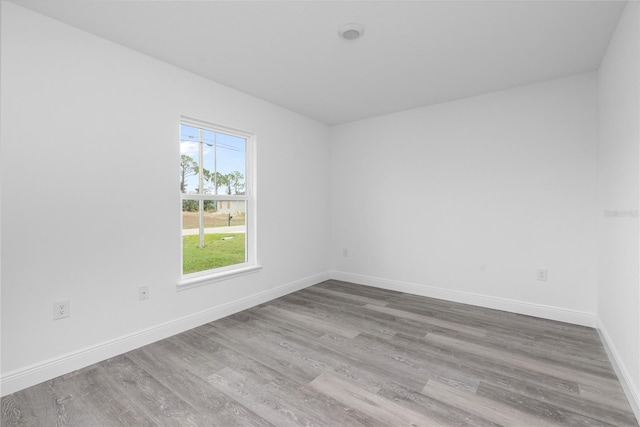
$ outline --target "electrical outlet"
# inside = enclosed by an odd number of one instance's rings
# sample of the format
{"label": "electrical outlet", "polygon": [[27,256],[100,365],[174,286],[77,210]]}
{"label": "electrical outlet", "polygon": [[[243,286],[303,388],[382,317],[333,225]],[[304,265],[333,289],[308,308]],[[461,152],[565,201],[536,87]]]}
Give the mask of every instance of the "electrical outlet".
{"label": "electrical outlet", "polygon": [[70,300],[62,300],[54,302],[53,307],[53,319],[55,320],[68,317],[70,316]]}
{"label": "electrical outlet", "polygon": [[139,289],[139,300],[145,300],[149,298],[149,286],[140,286]]}
{"label": "electrical outlet", "polygon": [[538,269],[537,272],[537,280],[540,281],[547,281],[548,279],[548,270],[546,269]]}

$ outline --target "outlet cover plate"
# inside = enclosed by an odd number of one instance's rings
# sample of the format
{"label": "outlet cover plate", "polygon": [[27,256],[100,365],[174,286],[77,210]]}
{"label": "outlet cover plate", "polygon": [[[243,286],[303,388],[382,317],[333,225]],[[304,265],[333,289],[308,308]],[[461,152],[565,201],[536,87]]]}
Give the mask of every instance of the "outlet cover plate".
{"label": "outlet cover plate", "polygon": [[149,286],[140,286],[139,289],[139,299],[140,301],[145,300],[149,298]]}
{"label": "outlet cover plate", "polygon": [[70,300],[61,300],[54,302],[53,307],[53,319],[56,320],[68,317],[70,316]]}
{"label": "outlet cover plate", "polygon": [[537,272],[537,280],[540,281],[548,281],[548,270],[546,269],[538,269]]}

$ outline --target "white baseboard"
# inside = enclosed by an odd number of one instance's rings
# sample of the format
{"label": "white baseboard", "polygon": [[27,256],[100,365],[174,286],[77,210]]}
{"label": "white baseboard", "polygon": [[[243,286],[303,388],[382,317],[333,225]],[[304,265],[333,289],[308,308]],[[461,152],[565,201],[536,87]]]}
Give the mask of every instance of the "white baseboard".
{"label": "white baseboard", "polygon": [[630,405],[638,421],[640,422],[640,390],[636,387],[628,370],[622,360],[610,336],[599,318],[597,324],[597,328],[598,333],[615,371],[626,395]]}
{"label": "white baseboard", "polygon": [[567,309],[496,297],[417,284],[356,274],[338,271],[331,271],[331,278],[338,280],[391,290],[467,304],[553,320],[591,327],[596,327],[596,318],[595,314]]}
{"label": "white baseboard", "polygon": [[41,362],[3,374],[0,380],[0,388],[2,397],[12,393],[87,366],[127,352],[143,346],[255,306],[329,279],[331,275],[327,272],[314,275],[218,306],[155,326],[135,333],[120,337]]}

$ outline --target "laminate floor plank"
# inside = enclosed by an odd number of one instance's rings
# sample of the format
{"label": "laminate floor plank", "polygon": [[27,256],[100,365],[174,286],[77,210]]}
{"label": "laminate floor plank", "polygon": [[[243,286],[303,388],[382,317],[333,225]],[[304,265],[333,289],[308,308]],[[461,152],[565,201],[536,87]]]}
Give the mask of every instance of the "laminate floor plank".
{"label": "laminate floor plank", "polygon": [[128,401],[141,410],[147,420],[151,421],[152,425],[179,426],[198,426],[210,424],[210,418],[196,410],[172,391],[155,379],[147,372],[131,361],[127,354],[107,360],[102,366],[105,376],[111,384],[127,397]]}
{"label": "laminate floor plank", "polygon": [[[161,352],[159,348],[147,346],[129,353],[128,357],[148,372],[152,372],[155,379],[171,390],[180,398],[192,406],[200,413],[207,417],[209,425],[234,425],[240,423],[253,426],[272,426],[268,422],[240,404],[237,400],[228,398],[224,393],[210,387],[206,379],[210,375],[216,371],[202,369],[202,365],[193,362],[193,358],[188,362],[178,359],[165,357],[166,353]],[[215,352],[217,359],[224,354],[225,350]]]}
{"label": "laminate floor plank", "polygon": [[360,296],[387,301],[402,294],[401,292],[379,288],[373,287],[366,287],[357,285],[355,286],[351,283],[332,279],[316,285],[315,286],[319,288],[328,289],[347,294]]}
{"label": "laminate floor plank", "polygon": [[509,404],[484,397],[442,384],[436,381],[429,381],[422,390],[423,394],[433,399],[453,405],[482,418],[486,419],[496,424],[507,427],[549,427],[558,425],[556,421],[533,415]]}
{"label": "laminate floor plank", "polygon": [[629,413],[629,407],[622,387],[615,389],[610,389],[605,393],[598,387],[593,387],[584,384],[580,386],[579,394],[585,400],[590,402],[601,403],[606,407],[618,409],[624,413]]}
{"label": "laminate floor plank", "polygon": [[479,383],[479,379],[470,375],[466,372],[437,363],[437,360],[423,358],[421,354],[417,354],[410,345],[396,345],[392,342],[380,340],[373,336],[362,334],[351,344],[373,354],[382,356],[377,356],[376,365],[383,365],[396,366],[397,373],[401,371],[415,379],[418,383],[414,390],[420,391],[428,380],[437,380],[459,388],[463,388],[475,392]]}
{"label": "laminate floor plank", "polygon": [[390,314],[395,316],[420,322],[426,325],[433,325],[474,336],[483,337],[486,335],[486,331],[476,327],[463,325],[459,323],[440,319],[436,317],[427,315],[414,313],[386,306],[368,305],[364,307],[379,312]]}
{"label": "laminate floor plank", "polygon": [[319,342],[328,347],[344,353],[351,351],[355,356],[354,361],[360,363],[373,373],[384,381],[393,380],[400,382],[409,388],[415,390],[419,390],[425,383],[428,379],[432,378],[431,374],[423,367],[408,364],[392,355],[375,353],[375,349],[369,343],[355,342],[352,340],[347,340],[340,336],[328,334],[320,338]]}
{"label": "laminate floor plank", "polygon": [[487,335],[481,338],[477,338],[473,336],[464,337],[464,341],[489,348],[495,352],[506,353],[516,357],[533,358],[542,363],[570,369],[579,366],[581,371],[605,378],[609,378],[617,381],[617,377],[612,369],[610,364],[584,356],[585,352],[580,355],[575,355],[562,351],[563,347],[559,343],[551,349],[547,347],[527,345],[523,345],[505,340],[499,340],[492,336]]}
{"label": "laminate floor plank", "polygon": [[[363,366],[362,360],[354,360],[349,354],[341,353],[338,349],[321,345],[320,341],[315,342],[307,339],[303,339],[287,333],[281,329],[273,329],[270,338],[265,342],[259,342],[260,346],[272,348],[274,341],[278,343],[273,352],[284,352],[288,353],[284,358],[296,365],[307,365],[317,370],[317,374],[326,371],[330,371],[335,375],[349,380],[368,390],[377,391],[384,377],[372,373]],[[303,371],[309,368],[301,367]]]}
{"label": "laminate floor plank", "polygon": [[344,404],[361,412],[369,414],[386,426],[447,426],[429,414],[420,414],[414,411],[376,394],[364,390],[348,382],[339,379],[329,374],[324,373],[312,381],[310,386],[320,391],[325,394],[330,395]]}
{"label": "laminate floor plank", "polygon": [[[580,395],[580,390],[576,382],[555,377],[533,371],[512,366],[466,352],[462,350],[443,347],[429,343],[423,343],[424,345],[415,346],[413,351],[430,365],[435,365],[454,373],[447,376],[447,380],[440,380],[441,383],[451,386],[456,386],[451,380],[460,374],[468,377],[467,382],[475,381],[476,385],[483,381],[516,390],[526,389],[528,387],[536,387],[543,390],[555,391],[565,394]],[[404,343],[416,340],[398,335],[391,341]]]}
{"label": "laminate floor plank", "polygon": [[261,309],[280,316],[292,323],[296,323],[317,331],[319,330],[326,331],[349,338],[353,338],[361,332],[349,325],[341,325],[337,322],[328,321],[320,319],[318,317],[305,314],[301,314],[290,310],[283,309],[274,305]]}
{"label": "laminate floor plank", "polygon": [[[503,396],[508,395],[516,396],[522,400],[533,399],[541,402],[550,403],[556,406],[556,410],[563,411],[563,408],[571,408],[570,412],[585,416],[589,419],[597,420],[603,423],[617,426],[622,425],[633,425],[634,421],[633,416],[629,413],[607,405],[585,399],[580,395],[578,396],[529,386],[521,388],[515,391],[511,388],[481,382],[479,386],[478,394],[483,395],[498,394]],[[495,393],[496,389],[499,393]]]}
{"label": "laminate floor plank", "polygon": [[243,375],[230,368],[225,368],[207,378],[212,385],[238,400],[245,402],[247,406],[277,426],[321,425],[334,426],[346,426],[361,423],[368,425],[380,425],[374,418],[361,412],[354,408],[344,408],[342,404],[329,395],[320,393],[312,388],[301,386],[295,386],[296,394],[292,396],[290,387],[285,384],[267,379],[254,375]]}
{"label": "laminate floor plank", "polygon": [[494,401],[499,402],[518,409],[531,415],[539,419],[553,420],[555,424],[591,427],[599,426],[606,427],[615,427],[615,425],[580,414],[563,408],[559,406],[563,402],[556,402],[552,403],[537,399],[532,398],[495,387],[481,383],[475,395],[485,397]]}
{"label": "laminate floor plank", "polygon": [[40,423],[46,423],[55,426],[60,418],[58,414],[58,405],[56,401],[59,397],[51,394],[51,383],[44,383],[2,398],[2,421],[0,425],[7,426],[21,425],[28,426],[34,426]]}
{"label": "laminate floor plank", "polygon": [[339,301],[352,303],[357,303],[361,305],[371,304],[384,306],[389,303],[384,299],[379,299],[358,295],[349,294],[328,289],[319,287],[312,287],[302,290],[308,293],[316,293],[327,296],[331,298],[335,301]]}
{"label": "laminate floor plank", "polygon": [[459,339],[432,333],[426,335],[424,340],[463,351],[498,362],[503,363],[508,366],[512,366],[544,375],[555,377],[569,381],[574,381],[579,384],[598,385],[605,391],[611,388],[615,388],[619,387],[618,381],[614,379],[597,376],[585,371],[581,371],[579,367],[560,367],[554,364],[550,364],[542,362],[534,358],[494,351],[484,346]]}
{"label": "laminate floor plank", "polygon": [[133,425],[146,426],[152,426],[156,424],[146,415],[144,410],[138,406],[121,392],[118,385],[113,383],[103,368],[104,363],[93,365],[53,381],[51,387],[57,389],[63,395],[67,395],[67,411],[70,416],[69,420],[51,425],[105,426]]}
{"label": "laminate floor plank", "polygon": [[521,351],[535,357],[560,359],[563,360],[570,360],[576,363],[580,363],[590,365],[596,369],[600,369],[613,372],[611,365],[604,349],[599,347],[594,347],[589,351],[575,351],[568,347],[556,345],[550,346],[535,341],[518,339],[503,333],[494,333],[488,332],[484,339],[490,342],[494,345],[509,350]]}
{"label": "laminate floor plank", "polygon": [[524,427],[593,426],[639,427],[598,335],[595,329],[334,280],[327,281],[3,397],[0,402],[1,426],[224,426],[315,426],[342,427],[423,426]]}
{"label": "laminate floor plank", "polygon": [[437,400],[427,396],[423,393],[408,389],[397,383],[388,383],[377,392],[377,394],[389,400],[394,401],[418,413],[427,413],[430,417],[438,420],[442,425],[455,426],[492,427],[498,427],[499,425],[480,416],[477,416],[444,401]]}
{"label": "laminate floor plank", "polygon": [[[530,317],[497,311],[488,315],[480,315],[476,312],[460,313],[460,309],[446,312],[439,309],[425,311],[431,316],[465,326],[472,326],[486,331],[486,337],[503,336],[513,340],[541,346],[547,349],[555,348],[561,343],[562,351],[575,355],[581,355],[588,354],[593,357],[603,358],[608,361],[606,354],[600,342],[596,332],[592,329],[590,334],[585,335],[582,326],[574,330],[581,333],[578,338],[566,332],[564,327],[556,329],[550,328],[549,321],[540,322],[534,320],[540,320]],[[411,313],[420,313],[419,309],[406,304],[401,305],[391,302],[385,308],[406,310]],[[499,315],[504,314],[504,319]]]}
{"label": "laminate floor plank", "polygon": [[[311,365],[301,364],[296,363],[295,358],[290,355],[282,356],[284,353],[272,351],[273,343],[262,340],[258,336],[239,338],[244,334],[238,330],[222,331],[217,328],[209,330],[203,335],[203,339],[210,339],[240,354],[249,355],[259,363],[276,371],[288,378],[294,383],[299,384],[307,384],[319,374],[319,369]],[[264,347],[260,345],[264,343]]]}
{"label": "laminate floor plank", "polygon": [[458,304],[430,299],[422,300],[408,294],[402,294],[389,301],[388,307],[401,309],[413,313],[426,314],[467,325],[482,327],[489,334],[493,332],[506,332],[507,335],[516,337],[520,336],[527,340],[535,339],[545,341],[556,341],[560,339],[566,344],[572,344],[579,345],[581,350],[587,345],[587,350],[591,350],[591,345],[595,345],[603,350],[598,335],[592,328],[547,320],[524,315],[489,309],[462,304]]}
{"label": "laminate floor plank", "polygon": [[[390,322],[382,320],[373,316],[366,315],[361,314],[363,310],[355,310],[348,306],[336,306],[335,302],[328,298],[309,293],[305,293],[295,297],[286,297],[273,301],[273,305],[280,308],[291,311],[317,319],[335,324],[349,325],[350,327],[358,332],[365,332],[384,337],[389,337],[394,335],[397,331],[390,326]],[[310,298],[305,296],[310,295]]]}
{"label": "laminate floor plank", "polygon": [[[354,352],[349,340],[341,336],[327,335],[315,340],[290,335],[280,330],[279,333],[284,335],[287,342],[282,346],[298,356],[299,362],[323,367],[334,375],[350,381],[364,389],[374,392],[384,384],[396,380],[399,373],[394,369],[389,370],[370,360],[371,355]],[[415,382],[416,387],[420,386],[421,382]]]}
{"label": "laminate floor plank", "polygon": [[423,337],[427,332],[437,332],[445,335],[456,336],[460,334],[459,330],[452,328],[447,328],[433,324],[417,320],[411,316],[399,316],[373,309],[371,306],[365,306],[361,308],[363,312],[370,316],[374,316],[389,322],[390,327],[395,329],[399,333],[412,336],[419,338]]}

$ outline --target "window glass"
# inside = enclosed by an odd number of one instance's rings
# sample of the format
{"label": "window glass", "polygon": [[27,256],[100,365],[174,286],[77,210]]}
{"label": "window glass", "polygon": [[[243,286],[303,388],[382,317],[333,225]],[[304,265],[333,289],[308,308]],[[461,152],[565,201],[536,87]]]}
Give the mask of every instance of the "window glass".
{"label": "window glass", "polygon": [[181,218],[182,252],[182,275],[186,276],[200,273],[213,272],[217,269],[235,266],[245,266],[256,261],[251,259],[248,243],[251,239],[247,237],[251,215],[250,177],[247,176],[247,166],[248,136],[209,126],[182,122],[180,129],[180,185],[182,209]]}

